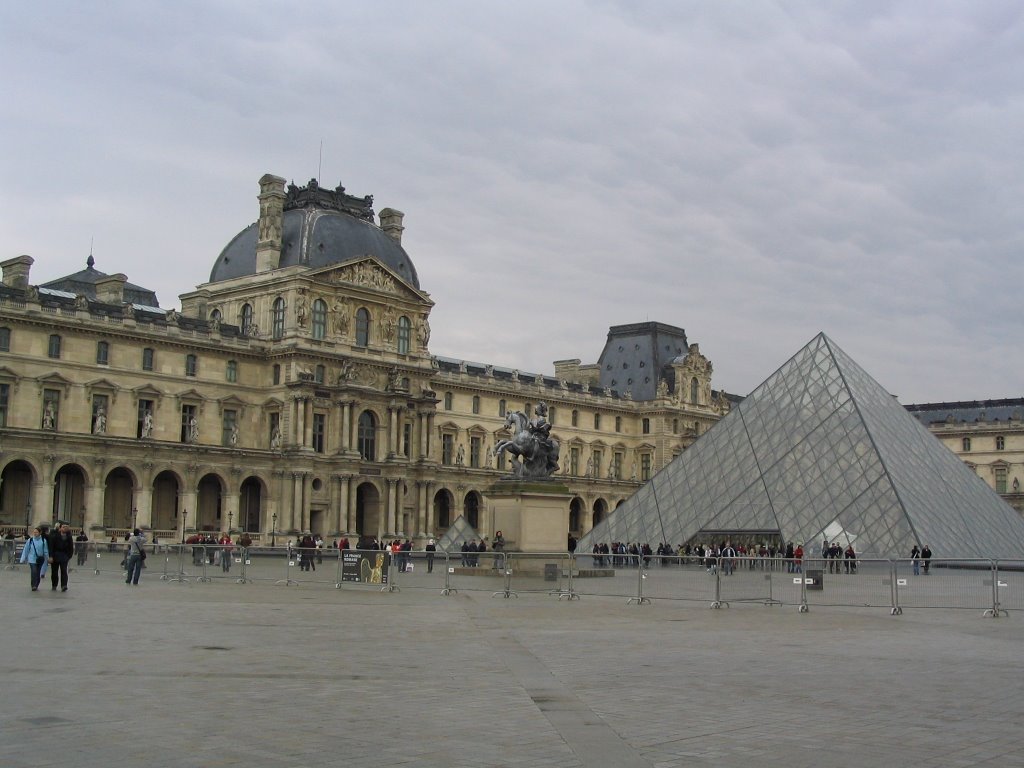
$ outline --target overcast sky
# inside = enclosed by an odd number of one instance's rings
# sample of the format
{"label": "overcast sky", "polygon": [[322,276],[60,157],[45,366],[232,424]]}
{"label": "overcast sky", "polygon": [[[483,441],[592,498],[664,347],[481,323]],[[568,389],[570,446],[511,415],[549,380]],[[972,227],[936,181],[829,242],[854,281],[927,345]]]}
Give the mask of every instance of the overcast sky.
{"label": "overcast sky", "polygon": [[540,2],[150,2],[3,3],[0,7],[0,258],[32,255],[34,285],[82,269],[92,245],[97,268],[155,290],[164,308],[204,281],[223,246],[258,216],[258,178],[267,171],[304,185],[311,177],[406,212],[404,244],[433,300],[431,350],[438,354],[552,375],[556,358],[597,362],[610,325],[652,320],[681,326],[715,365],[714,387],[744,395],[822,330],[904,403],[1021,397],[1024,265],[1024,7],[1018,0],[946,2]]}

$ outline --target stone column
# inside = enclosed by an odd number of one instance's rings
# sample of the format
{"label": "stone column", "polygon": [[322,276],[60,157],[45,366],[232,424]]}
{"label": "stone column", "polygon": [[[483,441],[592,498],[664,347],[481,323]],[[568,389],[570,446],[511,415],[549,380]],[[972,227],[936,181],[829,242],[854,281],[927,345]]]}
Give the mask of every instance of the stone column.
{"label": "stone column", "polygon": [[301,529],[304,532],[311,531],[311,515],[310,504],[312,496],[312,482],[313,478],[312,473],[303,473],[302,480],[302,495],[301,518],[302,522]]}
{"label": "stone column", "polygon": [[103,485],[97,483],[93,483],[86,488],[86,508],[85,527],[87,530],[95,526],[100,527],[103,523]]}
{"label": "stone column", "polygon": [[424,533],[428,536],[432,536],[436,526],[433,517],[432,490],[435,483],[429,482],[422,482],[422,493],[423,515],[425,520],[424,529]]}
{"label": "stone column", "polygon": [[291,477],[292,481],[291,496],[292,502],[288,517],[289,517],[287,530],[297,529],[301,534],[302,530],[302,499],[304,474],[300,472],[292,472]]}
{"label": "stone column", "polygon": [[303,447],[312,449],[313,442],[312,437],[313,427],[312,408],[313,404],[311,398],[305,398],[303,401],[303,423],[304,427],[303,434]]}

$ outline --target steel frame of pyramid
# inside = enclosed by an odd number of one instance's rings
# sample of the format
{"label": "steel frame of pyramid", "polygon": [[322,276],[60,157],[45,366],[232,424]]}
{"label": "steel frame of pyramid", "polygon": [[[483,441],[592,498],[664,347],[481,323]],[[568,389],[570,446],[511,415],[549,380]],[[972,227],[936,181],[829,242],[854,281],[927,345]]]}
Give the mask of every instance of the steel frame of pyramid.
{"label": "steel frame of pyramid", "polygon": [[807,545],[827,539],[854,546],[860,556],[907,557],[914,545],[928,545],[936,557],[959,558],[982,557],[1024,559],[1024,520],[826,335],[821,332],[700,438],[580,540],[577,551],[589,551],[595,542],[684,543],[704,531],[778,531],[784,540]]}

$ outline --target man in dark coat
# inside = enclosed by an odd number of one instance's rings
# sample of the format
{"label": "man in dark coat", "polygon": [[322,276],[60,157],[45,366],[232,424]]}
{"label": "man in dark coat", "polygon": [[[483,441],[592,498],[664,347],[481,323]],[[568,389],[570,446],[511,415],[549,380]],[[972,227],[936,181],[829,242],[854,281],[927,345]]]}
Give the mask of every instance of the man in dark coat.
{"label": "man in dark coat", "polygon": [[62,593],[68,590],[68,565],[75,552],[75,545],[67,522],[62,522],[50,533],[48,543],[51,580],[51,586],[53,591],[57,590],[59,580]]}

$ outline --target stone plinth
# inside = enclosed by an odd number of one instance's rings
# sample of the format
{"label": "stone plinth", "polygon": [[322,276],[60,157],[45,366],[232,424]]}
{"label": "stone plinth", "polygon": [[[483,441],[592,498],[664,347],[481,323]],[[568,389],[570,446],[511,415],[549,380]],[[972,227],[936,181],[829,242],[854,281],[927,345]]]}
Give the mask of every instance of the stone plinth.
{"label": "stone plinth", "polygon": [[569,505],[572,495],[567,486],[551,481],[522,481],[509,479],[496,482],[486,493],[487,501],[493,512],[493,531],[502,531],[506,544],[505,550],[509,552],[566,552],[569,526]]}

